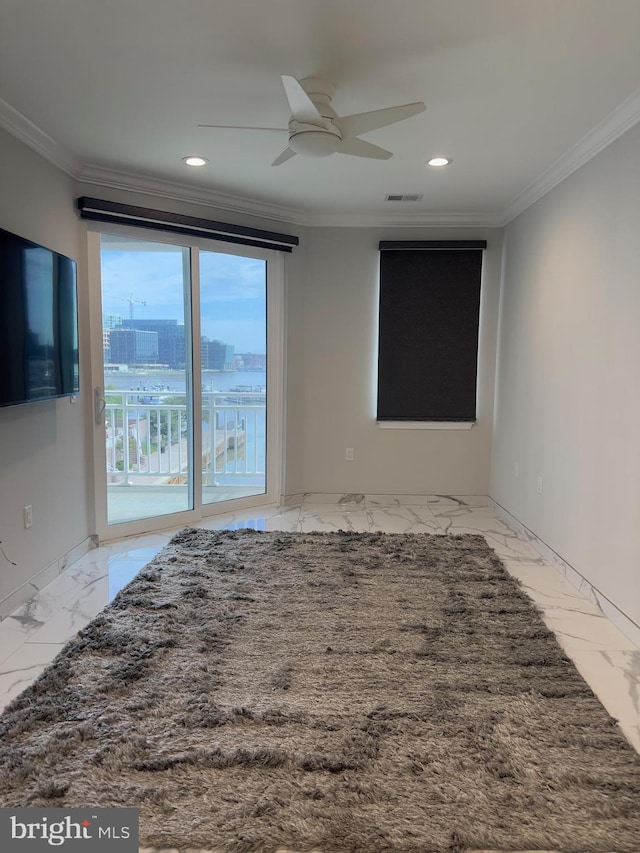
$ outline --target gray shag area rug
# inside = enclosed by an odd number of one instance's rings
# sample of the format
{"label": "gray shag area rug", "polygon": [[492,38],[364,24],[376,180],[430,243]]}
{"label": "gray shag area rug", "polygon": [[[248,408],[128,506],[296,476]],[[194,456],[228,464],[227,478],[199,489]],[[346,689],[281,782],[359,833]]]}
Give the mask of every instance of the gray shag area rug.
{"label": "gray shag area rug", "polygon": [[329,853],[452,853],[467,850],[559,850],[565,853],[637,853],[640,849],[640,759],[543,624],[540,615],[482,537],[351,533],[270,533],[187,529],[181,533],[65,648],[39,679],[9,706],[0,720],[0,806],[126,806],[140,808],[141,844],[153,848],[201,849],[231,853],[273,853],[280,849]]}

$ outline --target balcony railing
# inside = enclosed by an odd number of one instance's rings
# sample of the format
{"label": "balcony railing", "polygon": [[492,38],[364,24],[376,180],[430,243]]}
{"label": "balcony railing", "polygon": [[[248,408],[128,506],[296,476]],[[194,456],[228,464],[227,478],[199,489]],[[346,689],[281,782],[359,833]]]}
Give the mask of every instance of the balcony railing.
{"label": "balcony railing", "polygon": [[[185,483],[189,470],[189,450],[186,394],[131,391],[108,391],[105,410],[107,475],[109,484],[114,486],[138,484],[159,485]],[[219,481],[229,484],[257,481],[265,475],[265,427],[266,395],[265,391],[205,391],[202,395],[202,477],[204,486],[218,485]]]}

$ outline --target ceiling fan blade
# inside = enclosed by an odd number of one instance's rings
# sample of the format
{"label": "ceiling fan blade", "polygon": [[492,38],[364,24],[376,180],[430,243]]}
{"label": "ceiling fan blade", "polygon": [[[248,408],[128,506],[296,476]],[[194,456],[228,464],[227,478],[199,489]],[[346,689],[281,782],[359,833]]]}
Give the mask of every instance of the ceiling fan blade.
{"label": "ceiling fan blade", "polygon": [[263,131],[288,132],[288,128],[259,127],[255,126],[239,126],[204,124],[198,124],[197,128],[209,129],[213,128],[224,129],[233,129],[244,130]]}
{"label": "ceiling fan blade", "polygon": [[296,152],[288,146],[278,155],[278,157],[272,162],[271,166],[276,166],[280,165],[296,155]]}
{"label": "ceiling fan blade", "polygon": [[325,127],[325,123],[321,115],[316,107],[297,79],[289,75],[281,75],[281,77],[287,98],[292,112],[292,116],[297,122]]}
{"label": "ceiling fan blade", "polygon": [[352,139],[343,139],[337,151],[339,153],[374,159],[386,160],[393,156],[392,152],[375,145],[364,140],[354,138]]}
{"label": "ceiling fan blade", "polygon": [[370,131],[375,130],[411,117],[426,110],[426,106],[422,101],[408,104],[337,118],[336,122],[340,128],[344,138],[351,138]]}

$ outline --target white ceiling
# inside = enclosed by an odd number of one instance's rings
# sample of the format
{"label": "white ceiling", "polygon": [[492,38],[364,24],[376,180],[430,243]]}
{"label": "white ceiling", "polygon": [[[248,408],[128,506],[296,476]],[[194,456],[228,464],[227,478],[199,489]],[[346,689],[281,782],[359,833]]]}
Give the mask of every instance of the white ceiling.
{"label": "white ceiling", "polygon": [[[0,123],[71,173],[113,185],[159,187],[158,180],[174,183],[174,194],[223,202],[231,208],[269,211],[283,219],[323,222],[364,221],[372,216],[405,221],[503,221],[640,118],[640,0],[179,0],[54,0],[0,0]],[[286,126],[290,112],[280,78],[283,72],[298,77],[323,76],[338,85],[332,103],[341,116],[423,99],[428,111],[403,122],[368,134],[364,138],[395,153],[389,161],[366,160],[338,154],[322,159],[296,157],[279,167],[269,165],[287,143],[286,134],[196,128],[199,123]],[[424,193],[421,203],[385,203],[387,193]],[[197,170],[186,167],[180,159],[194,152],[210,159],[210,166]],[[454,160],[446,169],[427,168],[426,159],[442,153]]]}

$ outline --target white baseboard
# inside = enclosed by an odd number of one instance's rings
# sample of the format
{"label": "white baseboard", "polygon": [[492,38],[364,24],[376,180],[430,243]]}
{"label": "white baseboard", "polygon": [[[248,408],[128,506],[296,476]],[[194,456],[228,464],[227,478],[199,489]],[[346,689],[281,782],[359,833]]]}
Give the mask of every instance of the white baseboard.
{"label": "white baseboard", "polygon": [[301,506],[303,502],[304,493],[300,492],[281,496],[281,507],[294,507]]}
{"label": "white baseboard", "polygon": [[489,496],[489,505],[495,512],[510,528],[534,547],[548,563],[558,570],[578,591],[597,606],[606,618],[631,640],[634,644],[640,648],[640,627],[624,613],[559,554],[552,549],[521,522]]}
{"label": "white baseboard", "polygon": [[30,600],[56,578],[59,574],[97,546],[91,537],[87,537],[84,541],[74,547],[52,562],[35,576],[0,601],[0,622],[6,618],[24,603]]}

